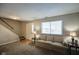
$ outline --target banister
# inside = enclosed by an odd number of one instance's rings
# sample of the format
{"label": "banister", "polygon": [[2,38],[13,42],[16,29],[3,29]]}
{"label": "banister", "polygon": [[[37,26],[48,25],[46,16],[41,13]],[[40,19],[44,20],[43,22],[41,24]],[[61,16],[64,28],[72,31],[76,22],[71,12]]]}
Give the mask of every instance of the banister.
{"label": "banister", "polygon": [[10,27],[11,29],[15,29],[10,25],[2,18],[0,18],[0,20]]}

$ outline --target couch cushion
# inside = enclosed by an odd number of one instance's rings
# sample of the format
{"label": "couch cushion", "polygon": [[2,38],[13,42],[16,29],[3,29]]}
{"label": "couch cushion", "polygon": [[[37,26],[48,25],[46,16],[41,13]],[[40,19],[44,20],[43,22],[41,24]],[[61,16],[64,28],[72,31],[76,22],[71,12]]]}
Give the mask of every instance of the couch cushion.
{"label": "couch cushion", "polygon": [[54,36],[54,40],[52,41],[56,42],[63,43],[63,36]]}
{"label": "couch cushion", "polygon": [[45,40],[55,42],[63,43],[63,36],[59,36],[47,35],[40,35],[40,39],[43,40]]}
{"label": "couch cushion", "polygon": [[42,40],[46,40],[46,35],[40,35],[40,39]]}
{"label": "couch cushion", "polygon": [[52,35],[48,35],[47,38],[48,41],[53,41],[53,36]]}

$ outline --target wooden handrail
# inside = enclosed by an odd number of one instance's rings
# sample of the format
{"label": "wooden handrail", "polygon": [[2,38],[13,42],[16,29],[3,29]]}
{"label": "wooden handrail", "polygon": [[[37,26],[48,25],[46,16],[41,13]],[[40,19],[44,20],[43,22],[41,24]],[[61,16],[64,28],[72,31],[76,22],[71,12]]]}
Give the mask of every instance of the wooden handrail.
{"label": "wooden handrail", "polygon": [[9,23],[4,20],[7,18],[4,18],[0,17],[0,20],[4,23],[9,27],[14,30],[12,31],[11,29],[11,31],[15,33],[20,37],[18,38],[23,37],[19,35],[15,30]]}
{"label": "wooden handrail", "polygon": [[10,27],[11,29],[15,29],[10,25],[2,18],[0,18],[0,20]]}
{"label": "wooden handrail", "polygon": [[15,29],[9,24],[7,24],[9,23],[5,21],[5,18],[0,17],[0,20],[5,24],[13,30],[10,30],[18,35],[20,34],[16,33]]}

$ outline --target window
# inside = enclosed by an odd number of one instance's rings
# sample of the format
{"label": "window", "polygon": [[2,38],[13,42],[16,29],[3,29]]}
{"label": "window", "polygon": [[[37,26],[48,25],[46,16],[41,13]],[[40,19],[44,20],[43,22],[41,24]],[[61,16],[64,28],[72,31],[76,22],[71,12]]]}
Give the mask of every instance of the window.
{"label": "window", "polygon": [[50,34],[50,22],[46,22],[42,23],[42,33],[46,34]]}
{"label": "window", "polygon": [[51,34],[62,34],[62,21],[53,21],[55,22],[51,22]]}
{"label": "window", "polygon": [[62,24],[63,26],[63,22],[61,21],[54,21],[50,22],[44,22],[41,24],[41,28],[42,34],[53,34],[62,35],[63,30],[61,29],[63,29]]}

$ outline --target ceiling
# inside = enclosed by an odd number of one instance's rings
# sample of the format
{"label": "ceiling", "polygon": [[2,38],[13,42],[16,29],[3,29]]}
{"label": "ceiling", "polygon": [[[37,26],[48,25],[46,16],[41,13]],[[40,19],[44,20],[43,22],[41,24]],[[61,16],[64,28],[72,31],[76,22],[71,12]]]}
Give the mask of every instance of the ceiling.
{"label": "ceiling", "polygon": [[35,19],[38,19],[48,17],[54,16],[67,14],[72,13],[79,12],[79,4],[77,3],[69,3],[71,4],[67,3],[12,3],[14,4],[10,3],[9,4],[7,3],[0,3],[0,16],[3,17],[11,18],[11,19],[23,21],[31,21]]}

